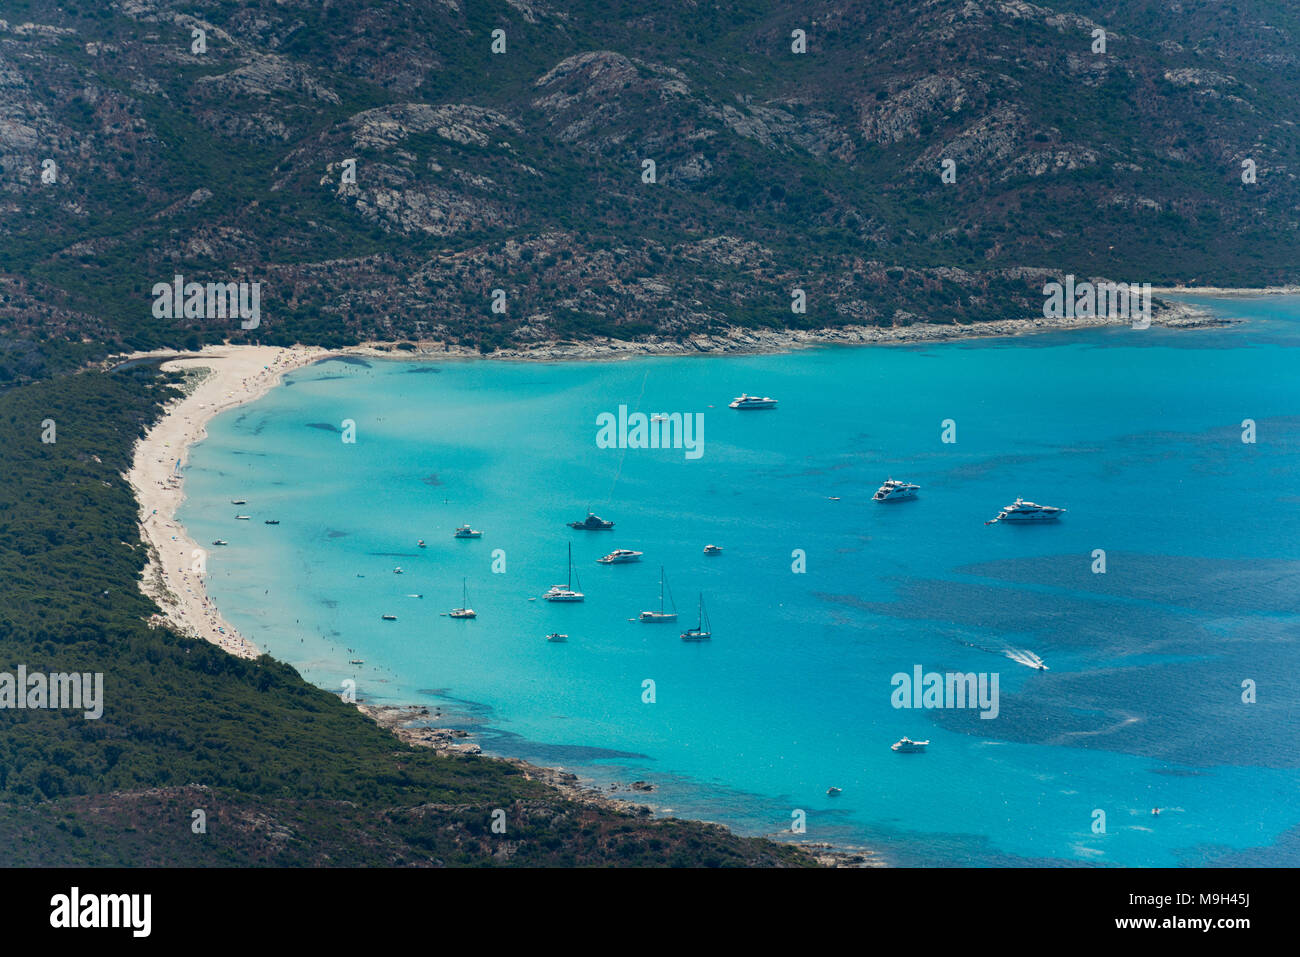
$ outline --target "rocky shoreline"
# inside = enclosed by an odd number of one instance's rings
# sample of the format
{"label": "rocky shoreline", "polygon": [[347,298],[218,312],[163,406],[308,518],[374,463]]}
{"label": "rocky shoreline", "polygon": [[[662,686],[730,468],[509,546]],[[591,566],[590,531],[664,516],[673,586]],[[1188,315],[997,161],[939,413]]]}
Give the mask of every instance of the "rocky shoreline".
{"label": "rocky shoreline", "polygon": [[[473,742],[470,733],[461,729],[441,728],[432,725],[442,716],[440,710],[420,705],[393,706],[358,703],[357,709],[405,743],[417,747],[429,747],[439,754],[478,756],[481,760],[502,761],[520,769],[525,779],[539,781],[559,791],[569,800],[616,813],[643,818],[651,817],[656,810],[652,806],[617,797],[562,769],[537,766],[519,759],[484,755],[480,746]],[[878,855],[864,848],[838,847],[826,842],[787,841],[811,854],[821,865],[829,867],[885,867]],[[657,787],[651,782],[642,780],[625,785],[611,785],[610,792],[653,793]],[[769,839],[786,841],[785,835],[769,834]]]}
{"label": "rocky shoreline", "polygon": [[[848,325],[811,330],[728,327],[716,333],[697,333],[674,338],[655,336],[633,341],[599,337],[580,341],[550,341],[504,348],[485,354],[473,348],[439,340],[400,343],[372,342],[330,353],[336,355],[423,360],[443,358],[467,358],[524,361],[584,361],[615,360],[654,356],[701,356],[779,353],[815,347],[931,343],[976,338],[1008,337],[1073,329],[1130,326],[1132,322],[1105,317],[1051,318],[1037,317],[1028,319],[1010,319],[961,325],[918,322],[910,325],[890,327]],[[1153,303],[1151,327],[1188,329],[1226,326],[1238,321],[1217,316],[1187,303],[1159,301]]]}

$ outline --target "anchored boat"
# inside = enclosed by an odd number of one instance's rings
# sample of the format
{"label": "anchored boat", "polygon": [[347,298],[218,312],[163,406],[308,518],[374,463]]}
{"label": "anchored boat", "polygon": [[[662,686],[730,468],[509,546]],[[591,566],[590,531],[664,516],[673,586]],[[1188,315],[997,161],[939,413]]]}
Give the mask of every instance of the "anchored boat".
{"label": "anchored boat", "polygon": [[677,613],[669,591],[668,595],[672,610],[666,611],[664,605],[664,596],[666,585],[663,567],[661,565],[661,602],[659,611],[641,611],[638,620],[644,623],[662,623],[676,621]]}
{"label": "anchored boat", "polygon": [[711,627],[703,601],[701,592],[699,602],[699,618],[697,626],[682,633],[680,637],[684,640],[691,641],[707,640],[711,639]]}
{"label": "anchored boat", "polygon": [[449,613],[449,617],[459,619],[469,619],[476,618],[476,613],[469,605],[467,590],[467,580],[463,578],[463,594],[461,607],[452,609]]}
{"label": "anchored boat", "polygon": [[614,522],[601,519],[600,517],[589,511],[584,521],[567,523],[568,527],[578,530],[610,530],[614,526]]}
{"label": "anchored boat", "polygon": [[1005,507],[996,517],[985,524],[993,524],[999,522],[1024,523],[1038,523],[1056,521],[1067,509],[1058,507],[1039,505],[1035,503],[1026,501],[1018,497],[1013,504]]}
{"label": "anchored boat", "polygon": [[568,583],[564,586],[554,585],[542,596],[545,600],[553,602],[584,602],[585,596],[579,591],[574,590],[573,583],[575,576],[572,559],[570,542],[568,552]]}
{"label": "anchored boat", "polygon": [[920,485],[895,480],[891,477],[873,494],[873,500],[879,502],[893,502],[916,498]]}

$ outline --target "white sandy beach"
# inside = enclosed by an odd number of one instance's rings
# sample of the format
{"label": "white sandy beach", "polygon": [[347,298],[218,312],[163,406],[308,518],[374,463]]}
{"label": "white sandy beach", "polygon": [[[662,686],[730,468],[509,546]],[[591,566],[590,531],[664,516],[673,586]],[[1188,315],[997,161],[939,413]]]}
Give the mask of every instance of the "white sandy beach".
{"label": "white sandy beach", "polygon": [[194,549],[203,548],[209,563],[220,558],[211,547],[196,544],[174,517],[184,497],[177,459],[183,465],[191,445],[206,436],[205,424],[217,413],[264,395],[287,372],[325,357],[328,350],[302,347],[236,346],[207,348],[200,353],[183,354],[162,364],[163,370],[206,369],[211,371],[193,392],[172,405],[135,449],[133,465],[127,477],[134,489],[140,506],[141,534],[151,547],[151,559],[143,574],[142,590],[159,604],[170,623],[181,632],[208,641],[242,657],[257,657],[258,649],[223,619],[206,593],[202,576],[194,571]]}
{"label": "white sandy beach", "polygon": [[[181,471],[191,445],[205,437],[205,424],[216,414],[264,395],[285,373],[333,355],[347,354],[375,358],[430,360],[483,357],[468,347],[423,342],[408,352],[386,344],[373,344],[335,351],[317,347],[211,346],[198,353],[143,353],[121,358],[170,357],[162,365],[163,370],[206,369],[210,374],[189,394],[172,405],[137,447],[128,478],[140,502],[142,534],[153,552],[142,578],[141,589],[158,603],[169,622],[182,633],[206,640],[242,657],[257,657],[259,650],[224,619],[206,593],[202,575],[193,570],[195,549],[203,548],[209,563],[220,560],[219,548],[196,543],[174,517],[184,497]],[[1039,318],[952,326],[925,324],[898,328],[848,327],[812,331],[735,329],[723,334],[631,342],[604,340],[579,343],[548,343],[497,351],[488,359],[533,361],[623,359],[653,355],[709,355],[789,351],[802,348],[831,345],[901,344],[987,336],[1012,336],[1063,329],[1128,324],[1104,318],[1054,319]],[[1154,325],[1193,327],[1216,323],[1207,313],[1179,304],[1155,319]]]}

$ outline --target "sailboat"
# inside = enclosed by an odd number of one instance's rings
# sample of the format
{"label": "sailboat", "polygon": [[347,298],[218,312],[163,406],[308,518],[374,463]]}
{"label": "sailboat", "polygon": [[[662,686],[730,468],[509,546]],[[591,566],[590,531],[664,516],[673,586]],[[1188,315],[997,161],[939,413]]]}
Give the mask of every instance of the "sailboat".
{"label": "sailboat", "polygon": [[682,633],[680,637],[684,640],[693,641],[711,639],[711,626],[704,605],[701,592],[699,603],[699,622],[697,626]]}
{"label": "sailboat", "polygon": [[463,590],[462,607],[452,609],[449,613],[449,617],[460,619],[469,619],[476,618],[476,612],[469,606],[467,590],[467,579],[463,579]]}
{"label": "sailboat", "polygon": [[641,611],[638,620],[644,623],[658,623],[671,622],[677,620],[677,614],[675,608],[675,602],[672,602],[671,594],[669,590],[669,600],[672,605],[672,611],[664,611],[664,593],[666,585],[663,566],[661,566],[661,601],[659,611]]}
{"label": "sailboat", "polygon": [[581,602],[585,600],[584,595],[579,591],[574,590],[573,585],[575,576],[571,551],[571,543],[569,543],[568,554],[568,582],[566,586],[554,585],[543,595],[544,600],[555,602]]}

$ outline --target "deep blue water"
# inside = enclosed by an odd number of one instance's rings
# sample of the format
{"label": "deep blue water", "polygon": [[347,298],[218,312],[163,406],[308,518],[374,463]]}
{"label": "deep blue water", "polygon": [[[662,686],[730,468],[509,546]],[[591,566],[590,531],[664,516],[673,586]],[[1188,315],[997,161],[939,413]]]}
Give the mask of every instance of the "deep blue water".
{"label": "deep blue water", "polygon": [[[1300,522],[1300,298],[1212,301],[1213,310],[1248,321],[1228,328],[1186,331],[1107,329],[915,347],[825,349],[773,356],[566,363],[328,361],[296,373],[264,399],[219,417],[191,456],[181,519],[198,541],[230,540],[209,557],[209,590],[226,616],[251,640],[331,690],[352,677],[367,700],[441,705],[449,720],[480,732],[486,749],[568,768],[596,781],[654,780],[660,807],[765,834],[789,833],[795,811],[807,814],[806,839],[869,844],[898,864],[986,865],[1036,863],[1127,865],[1299,864]],[[598,449],[596,416],[622,406],[646,412],[703,413],[703,457],[690,461],[680,449]],[[998,674],[998,717],[983,720],[976,709],[895,709],[891,675],[927,670]],[[1057,526],[984,525],[1017,495],[1069,509]],[[534,599],[565,576],[570,541],[586,603],[561,607]],[[627,621],[657,603],[661,562],[681,616],[678,628]],[[923,486],[916,502],[878,506],[869,497],[890,474]],[[711,643],[682,643],[702,592],[715,634]],[[725,407],[742,390],[780,398],[777,411],[739,413]],[[617,546],[645,551],[642,564],[602,567],[594,559]],[[570,532],[589,507],[617,524],[612,533]],[[441,616],[460,603],[463,577],[478,618],[466,623]],[[903,735],[932,741],[925,755],[898,755],[888,746]],[[462,521],[486,531],[481,541],[450,538]],[[1051,670],[1038,672],[1008,655],[1040,656]],[[343,420],[356,421],[356,444],[342,442]],[[942,422],[956,422],[956,443],[941,442]],[[1106,573],[1093,573],[1094,549],[1106,551]],[[1244,419],[1254,420],[1257,441],[1242,442]],[[1255,682],[1255,703],[1242,702],[1244,681]],[[568,632],[567,645],[544,641],[550,631]]]}

